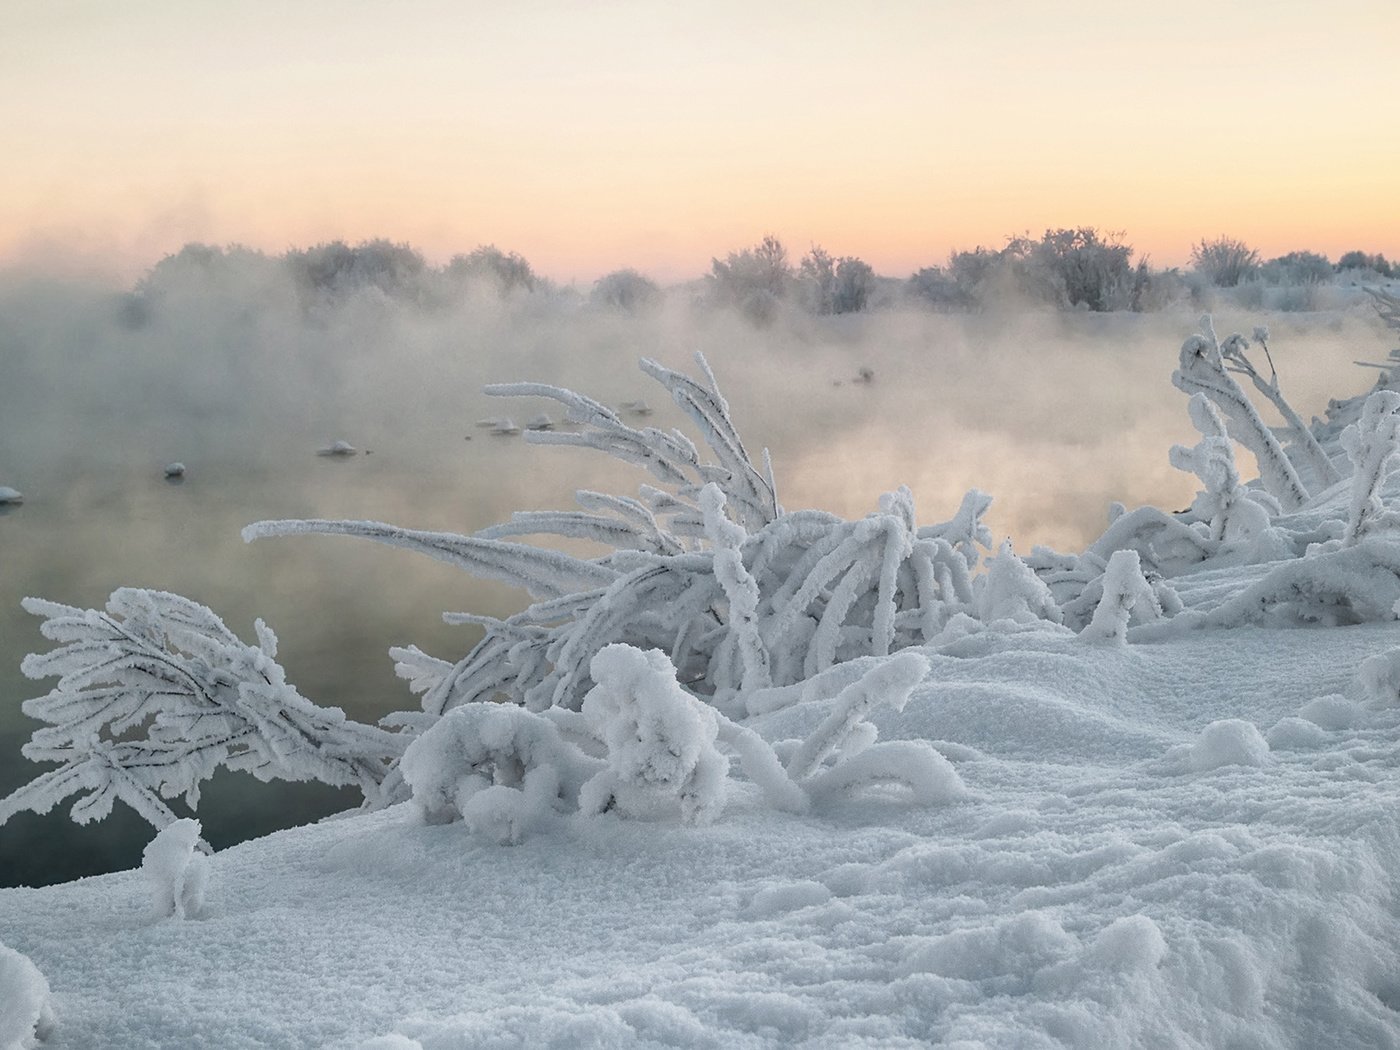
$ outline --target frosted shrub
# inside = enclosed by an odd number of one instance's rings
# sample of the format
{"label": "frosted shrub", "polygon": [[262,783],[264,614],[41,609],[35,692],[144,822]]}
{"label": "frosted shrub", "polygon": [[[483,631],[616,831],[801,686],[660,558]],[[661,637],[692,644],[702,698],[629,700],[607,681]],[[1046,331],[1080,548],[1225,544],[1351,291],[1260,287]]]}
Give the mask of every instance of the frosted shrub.
{"label": "frosted shrub", "polygon": [[174,917],[179,919],[196,918],[203,909],[208,873],[207,858],[199,852],[201,825],[197,820],[186,818],[175,821],[161,830],[143,851],[142,870],[152,891],[153,915],[158,918]]}
{"label": "frosted shrub", "polygon": [[461,817],[469,828],[503,844],[519,842],[557,809],[571,808],[584,781],[601,765],[564,740],[556,726],[544,717],[511,705],[472,703],[454,709],[411,743],[401,760],[400,771],[424,820],[429,823],[445,823]]}
{"label": "frosted shrub", "polygon": [[1253,274],[1258,268],[1260,260],[1259,253],[1240,240],[1222,236],[1212,241],[1203,240],[1192,248],[1191,261],[1195,270],[1206,277],[1217,287],[1234,287]]}
{"label": "frosted shrub", "polygon": [[1242,336],[1232,336],[1223,347],[1219,342],[1208,316],[1201,319],[1202,334],[1191,337],[1182,345],[1179,369],[1171,375],[1173,384],[1189,395],[1201,393],[1209,397],[1231,422],[1230,434],[1255,455],[1265,489],[1288,511],[1296,511],[1309,499],[1309,493],[1278,441],[1231,374],[1227,362],[1236,368],[1241,355]]}
{"label": "frosted shrub", "polygon": [[1047,584],[1038,577],[1027,563],[1015,555],[1009,540],[1004,542],[996,555],[988,561],[985,574],[978,579],[979,586],[976,595],[976,609],[978,617],[989,624],[1004,619],[1020,624],[1043,620],[1058,624],[1064,617]]}
{"label": "frosted shrub", "polygon": [[604,648],[591,660],[591,674],[596,683],[584,699],[582,712],[591,729],[607,746],[607,767],[585,784],[580,799],[583,811],[597,813],[614,808],[631,815],[649,813],[658,802],[677,801],[685,823],[708,823],[723,809],[729,761],[715,749],[718,726],[716,713],[679,688],[672,665],[660,651],[643,652],[631,646],[616,644]]}
{"label": "frosted shrub", "polygon": [[1102,576],[1101,595],[1092,619],[1079,636],[1086,641],[1125,646],[1127,627],[1134,612],[1143,620],[1157,619],[1162,615],[1161,605],[1151,585],[1142,574],[1138,553],[1130,550],[1119,550],[1112,555]]}
{"label": "frosted shrub", "polygon": [[[245,538],[310,533],[355,535],[429,554],[480,576],[523,586],[537,601],[511,618],[453,617],[485,626],[485,637],[465,658],[451,665],[410,648],[393,650],[401,672],[423,696],[423,712],[430,720],[461,704],[501,698],[539,712],[554,707],[578,710],[593,683],[589,671],[592,656],[614,642],[665,652],[688,690],[732,715],[746,714],[745,695],[764,686],[793,684],[860,655],[883,655],[933,639],[950,617],[973,601],[969,571],[990,534],[981,520],[990,498],[971,492],[952,521],[936,525],[917,526],[912,496],[906,488],[882,497],[878,513],[850,522],[820,511],[782,511],[766,455],[761,469],[751,461],[707,366],[699,358],[705,384],[646,360],[642,365],[697,425],[715,459],[707,461],[682,432],[632,428],[608,407],[574,392],[532,382],[489,387],[495,395],[548,397],[560,402],[580,429],[529,433],[527,441],[598,449],[647,469],[665,488],[643,486],[639,499],[579,492],[580,512],[527,512],[471,537],[413,531],[373,522],[286,521],[257,523],[245,530]],[[513,541],[514,536],[550,534],[606,542],[614,552],[589,561]]]}
{"label": "frosted shrub", "polygon": [[1386,477],[1400,462],[1400,393],[1390,390],[1377,390],[1366,399],[1359,420],[1344,428],[1339,440],[1353,466],[1347,522],[1342,541],[1344,546],[1355,546],[1364,536],[1400,528],[1400,514],[1386,510],[1381,500],[1380,489]]}
{"label": "frosted shrub", "polygon": [[188,806],[197,806],[201,783],[221,766],[248,772],[261,779],[314,780],[333,785],[355,785],[372,798],[400,746],[394,734],[347,719],[339,709],[314,706],[290,685],[276,659],[277,637],[260,619],[256,624],[258,645],[245,645],[206,607],[169,593],[125,588],[114,591],[105,610],[85,610],[31,598],[22,603],[27,611],[46,618],[40,630],[61,646],[50,653],[27,656],[21,667],[30,678],[59,677],[50,694],[24,702],[23,712],[46,723],[22,749],[27,759],[61,764],[0,801],[0,824],[21,809],[45,812],[71,795],[82,794],[70,811],[78,824],[105,817],[119,798],[159,830],[178,819],[164,800],[183,795]]}
{"label": "frosted shrub", "polygon": [[50,990],[47,980],[26,956],[0,943],[0,1050],[29,1050],[52,1033],[54,1021],[50,1004]]}

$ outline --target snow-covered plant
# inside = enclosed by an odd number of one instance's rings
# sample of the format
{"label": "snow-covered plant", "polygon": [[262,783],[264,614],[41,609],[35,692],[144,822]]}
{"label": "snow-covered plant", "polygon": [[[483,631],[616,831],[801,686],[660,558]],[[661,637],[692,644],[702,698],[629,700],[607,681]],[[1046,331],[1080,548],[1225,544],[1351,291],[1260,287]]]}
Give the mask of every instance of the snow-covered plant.
{"label": "snow-covered plant", "polygon": [[1377,390],[1370,395],[1364,404],[1360,418],[1341,431],[1340,442],[1353,466],[1347,522],[1342,540],[1343,546],[1353,546],[1366,536],[1400,527],[1400,514],[1386,510],[1380,496],[1381,485],[1400,460],[1400,393],[1390,390]]}
{"label": "snow-covered plant", "polygon": [[1394,648],[1386,652],[1369,657],[1362,662],[1357,672],[1357,681],[1367,698],[1378,706],[1390,707],[1400,703],[1400,648]]}
{"label": "snow-covered plant", "polygon": [[0,1050],[29,1050],[52,1033],[54,1023],[48,981],[29,958],[0,942]]}
{"label": "snow-covered plant", "polygon": [[1268,347],[1269,334],[1267,328],[1258,325],[1253,331],[1253,339],[1263,350],[1270,369],[1270,377],[1266,381],[1249,359],[1247,353],[1250,343],[1244,335],[1234,334],[1220,347],[1223,361],[1228,371],[1248,377],[1255,388],[1273,404],[1288,425],[1292,446],[1317,486],[1324,489],[1341,480],[1341,476],[1312,432],[1281,393],[1278,375]]}
{"label": "snow-covered plant", "polygon": [[276,661],[276,636],[260,619],[255,625],[259,643],[247,646],[208,608],[174,594],[125,587],[112,593],[105,610],[85,610],[28,597],[22,604],[27,611],[46,618],[40,630],[60,646],[52,652],[27,656],[21,667],[30,678],[59,677],[49,694],[23,703],[25,714],[49,724],[37,730],[21,752],[32,761],[61,763],[0,801],[0,824],[21,810],[46,811],[74,794],[82,794],[70,811],[78,824],[105,817],[119,798],[160,830],[178,819],[164,800],[183,795],[189,807],[197,805],[201,783],[221,766],[249,772],[260,779],[315,780],[332,785],[356,785],[371,799],[401,746],[396,735],[347,719],[339,709],[318,707],[297,693]]}
{"label": "snow-covered plant", "polygon": [[511,704],[471,703],[451,709],[409,745],[399,767],[422,818],[432,824],[462,819],[469,829],[502,844],[517,843],[556,814],[613,812],[624,817],[662,817],[672,812],[688,823],[706,823],[721,814],[728,792],[731,753],[767,803],[786,812],[804,812],[815,802],[877,782],[901,783],[911,789],[917,802],[932,803],[962,797],[964,786],[946,759],[921,740],[881,742],[868,716],[881,704],[899,711],[928,670],[927,659],[913,652],[843,664],[799,688],[813,693],[826,690],[831,712],[807,738],[777,749],[755,731],[728,718],[683,689],[664,653],[613,643],[593,657],[591,675],[595,682],[579,712],[554,707],[538,713]]}
{"label": "snow-covered plant", "polygon": [[928,660],[916,652],[904,652],[876,663],[838,693],[826,718],[793,752],[786,762],[786,774],[814,800],[845,793],[868,783],[884,781],[902,783],[912,789],[917,800],[928,803],[960,797],[964,792],[962,782],[946,759],[924,741],[894,741],[877,743],[878,733],[867,719],[880,704],[900,712],[915,688],[929,674]]}
{"label": "snow-covered plant", "polygon": [[[744,714],[744,694],[801,681],[843,660],[891,652],[932,639],[949,617],[972,602],[969,571],[990,534],[980,519],[990,498],[970,492],[952,522],[919,528],[907,488],[882,497],[879,512],[852,523],[820,511],[783,512],[765,455],[762,471],[752,463],[704,359],[698,357],[705,384],[645,360],[642,369],[663,385],[699,429],[714,459],[707,462],[684,433],[628,426],[613,410],[583,395],[538,383],[487,388],[497,395],[549,397],[561,403],[579,429],[529,433],[530,442],[595,448],[645,468],[667,488],[643,486],[640,500],[581,491],[578,512],[529,512],[471,537],[413,531],[371,522],[284,521],[255,523],[243,532],[247,539],[302,533],[351,534],[426,553],[487,578],[517,583],[537,601],[509,619],[454,615],[452,621],[483,624],[486,637],[455,666],[410,648],[392,650],[400,671],[422,695],[427,721],[458,705],[502,698],[539,712],[554,707],[578,710],[593,683],[588,669],[594,655],[613,642],[665,652],[685,688],[731,714]],[[601,541],[615,550],[591,561],[514,541],[515,536],[550,534]]]}
{"label": "snow-covered plant", "polygon": [[1230,627],[1256,622],[1309,623],[1340,625],[1400,619],[1400,544],[1383,537],[1374,536],[1361,539],[1356,545],[1280,563],[1261,578],[1210,611],[1201,621],[1205,626]]}
{"label": "snow-covered plant", "polygon": [[716,712],[683,690],[676,681],[675,670],[663,653],[653,650],[646,652],[624,644],[612,644],[595,654],[590,665],[595,684],[583,701],[582,712],[594,734],[607,746],[607,766],[583,786],[579,804],[585,813],[600,813],[615,808],[627,815],[650,814],[659,803],[678,802],[684,823],[709,823],[724,807],[729,761],[715,747],[719,723]]}
{"label": "snow-covered plant", "polygon": [[1138,553],[1131,550],[1118,550],[1110,558],[1102,578],[1102,593],[1092,619],[1080,634],[1082,640],[1122,646],[1126,644],[1126,634],[1131,615],[1135,612],[1144,620],[1161,618],[1162,608],[1153,588],[1143,574]]}
{"label": "snow-covered plant", "polygon": [[203,909],[209,871],[207,859],[200,851],[201,824],[193,818],[182,818],[161,829],[143,851],[142,869],[152,893],[154,917],[184,919],[197,917]]}
{"label": "snow-covered plant", "polygon": [[1210,540],[1217,542],[1246,537],[1267,526],[1268,516],[1263,507],[1248,498],[1248,492],[1241,484],[1226,426],[1218,411],[1204,393],[1194,393],[1188,402],[1190,418],[1203,439],[1191,449],[1177,444],[1170,449],[1170,462],[1178,469],[1196,474],[1205,487],[1197,495],[1191,509],[1197,517],[1208,524]]}
{"label": "snow-covered plant", "polygon": [[1285,511],[1298,510],[1309,499],[1309,493],[1279,443],[1230,372],[1231,366],[1241,358],[1243,336],[1231,336],[1224,347],[1218,342],[1209,315],[1201,319],[1202,332],[1186,340],[1181,349],[1178,369],[1172,375],[1172,383],[1187,394],[1204,393],[1219,407],[1230,422],[1230,435],[1256,456],[1264,488],[1279,501]]}
{"label": "snow-covered plant", "polygon": [[445,823],[461,817],[471,829],[502,844],[519,842],[557,810],[571,809],[584,782],[603,765],[566,741],[552,721],[511,704],[471,703],[454,709],[408,745],[399,767],[423,819],[430,823]]}
{"label": "snow-covered plant", "polygon": [[987,563],[985,574],[978,578],[975,606],[978,617],[989,624],[1002,619],[1025,624],[1042,619],[1057,624],[1062,622],[1062,613],[1047,584],[1039,578],[1029,565],[1015,554],[1008,539]]}

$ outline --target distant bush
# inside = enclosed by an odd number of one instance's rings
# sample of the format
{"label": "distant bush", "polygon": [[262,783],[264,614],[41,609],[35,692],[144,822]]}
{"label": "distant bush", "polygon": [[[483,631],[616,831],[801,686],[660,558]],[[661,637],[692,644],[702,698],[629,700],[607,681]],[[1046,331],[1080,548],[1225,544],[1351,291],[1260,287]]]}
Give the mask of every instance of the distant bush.
{"label": "distant bush", "polygon": [[1333,274],[1332,264],[1325,255],[1307,251],[1295,251],[1268,261],[1260,267],[1259,277],[1266,284],[1276,286],[1290,286],[1316,284],[1330,280]]}
{"label": "distant bush", "polygon": [[427,266],[422,256],[411,247],[379,239],[350,246],[340,240],[286,253],[284,263],[290,270],[300,292],[314,296],[338,296],[373,287],[391,298],[416,299],[421,298]]}
{"label": "distant bush", "polygon": [[820,246],[814,246],[800,263],[798,274],[804,305],[814,313],[825,315],[858,312],[868,308],[877,282],[872,268],[860,259],[852,257],[834,258]]}
{"label": "distant bush", "polygon": [[949,310],[967,309],[975,305],[975,299],[955,279],[949,269],[934,266],[921,269],[911,276],[905,286],[906,297],[938,309]]}
{"label": "distant bush", "polygon": [[1101,234],[1091,227],[1047,230],[1038,241],[1027,236],[1012,237],[1000,251],[981,247],[952,253],[945,268],[928,267],[915,274],[907,286],[907,294],[941,308],[962,308],[986,306],[1006,297],[1062,308],[1075,307],[1098,311],[1141,308],[1151,276],[1145,263],[1132,264],[1133,247],[1120,242],[1118,234]]}
{"label": "distant bush", "polygon": [[786,247],[772,234],[765,236],[757,246],[737,252],[731,252],[724,261],[713,259],[707,281],[713,302],[738,308],[756,322],[764,323],[772,319],[779,303],[787,297],[794,280],[793,270],[788,261]]}
{"label": "distant bush", "polygon": [[1094,228],[1082,227],[1074,229],[1047,230],[1040,241],[1013,240],[1012,245],[1019,248],[1026,263],[1054,285],[1064,305],[1099,311],[1135,308],[1136,294],[1147,281],[1147,269],[1144,263],[1135,268],[1132,264],[1133,247],[1120,242],[1121,234],[1100,235]]}
{"label": "distant bush", "polygon": [[658,285],[634,269],[621,269],[605,275],[595,283],[590,296],[591,301],[595,304],[631,312],[652,308],[660,303],[663,295]]}
{"label": "distant bush", "polygon": [[1383,254],[1376,254],[1372,255],[1361,251],[1350,251],[1341,256],[1336,266],[1338,272],[1353,270],[1371,270],[1379,276],[1388,278],[1397,275],[1397,267],[1388,261]]}
{"label": "distant bush", "polygon": [[1222,236],[1212,241],[1203,240],[1192,248],[1191,259],[1193,267],[1217,287],[1231,288],[1238,285],[1257,271],[1260,260],[1258,252],[1248,247],[1243,241]]}
{"label": "distant bush", "polygon": [[451,279],[480,282],[493,285],[502,296],[507,296],[518,291],[533,292],[540,283],[526,259],[516,253],[503,251],[493,245],[484,245],[467,254],[454,256],[445,269],[446,276]]}

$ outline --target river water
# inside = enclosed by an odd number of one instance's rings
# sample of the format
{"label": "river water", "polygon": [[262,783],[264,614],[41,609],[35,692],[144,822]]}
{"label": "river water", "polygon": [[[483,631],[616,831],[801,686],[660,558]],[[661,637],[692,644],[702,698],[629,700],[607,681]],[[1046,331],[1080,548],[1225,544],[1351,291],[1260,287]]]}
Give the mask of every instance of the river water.
{"label": "river water", "polygon": [[[280,659],[302,694],[367,721],[415,704],[385,651],[408,642],[449,660],[467,652],[473,630],[441,623],[443,610],[506,614],[524,605],[524,593],[480,581],[420,556],[346,538],[300,537],[243,544],[241,526],[266,517],[345,517],[467,533],[505,519],[513,510],[566,508],[576,487],[634,494],[641,472],[586,451],[535,447],[474,425],[484,417],[560,412],[547,402],[504,404],[480,393],[484,382],[534,379],[572,387],[611,404],[644,398],[656,409],[648,424],[687,427],[634,362],[644,354],[685,370],[695,349],[707,354],[752,451],[770,447],[783,503],[857,516],[874,509],[879,494],[904,482],[914,490],[922,522],[944,520],[973,485],[996,496],[990,523],[1024,552],[1035,542],[1078,550],[1101,529],[1109,500],[1181,507],[1195,486],[1167,464],[1167,446],[1194,437],[1169,375],[1195,315],[1012,315],[969,318],[894,312],[850,318],[788,318],[765,330],[683,304],[638,318],[554,303],[474,301],[429,310],[368,296],[310,307],[275,294],[221,286],[185,288],[132,317],[131,301],[106,287],[14,279],[0,288],[0,482],[25,492],[24,505],[0,510],[0,796],[43,771],[18,754],[34,725],[18,707],[49,687],[19,673],[22,655],[49,647],[18,601],[27,594],[90,608],[123,584],[175,591],[208,605],[246,640],[258,615],[280,635]],[[1305,417],[1371,382],[1350,360],[1382,357],[1393,341],[1362,308],[1345,313],[1220,317],[1222,332],[1269,322],[1286,392]],[[0,885],[42,884],[137,864],[151,829],[121,806],[101,825],[74,826],[63,807],[43,817],[21,813],[0,829]],[[205,789],[199,815],[215,848],[322,816],[356,802],[352,793],[310,785],[260,784],[243,775],[220,774]],[[339,438],[361,451],[343,459],[315,454]],[[166,481],[162,466],[177,459],[188,466],[183,481]]]}

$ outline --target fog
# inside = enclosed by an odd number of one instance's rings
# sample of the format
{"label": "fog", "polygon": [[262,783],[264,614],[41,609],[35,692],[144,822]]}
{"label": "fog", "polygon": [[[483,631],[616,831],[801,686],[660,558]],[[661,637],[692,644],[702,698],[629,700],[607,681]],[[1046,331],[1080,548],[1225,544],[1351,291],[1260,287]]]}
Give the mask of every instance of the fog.
{"label": "fog", "polygon": [[[386,647],[411,642],[449,660],[466,653],[474,635],[439,622],[444,609],[505,614],[524,605],[524,593],[481,583],[419,556],[342,538],[296,538],[243,545],[238,529],[267,516],[352,517],[467,533],[507,518],[512,510],[568,507],[576,487],[633,494],[644,475],[592,452],[531,446],[474,426],[483,417],[526,419],[559,406],[486,398],[485,383],[526,379],[570,387],[612,404],[645,398],[655,409],[651,425],[688,427],[635,364],[644,355],[687,371],[697,350],[709,359],[752,454],[771,449],[781,502],[789,509],[818,506],[852,518],[874,510],[880,493],[908,484],[926,524],[948,518],[971,486],[995,496],[989,524],[1024,552],[1037,543],[1078,551],[1102,530],[1109,502],[1186,506],[1196,482],[1168,466],[1168,446],[1194,440],[1182,396],[1168,381],[1183,339],[1196,329],[1196,310],[1141,314],[1056,313],[1019,308],[964,316],[894,308],[829,318],[782,310],[766,327],[704,304],[695,289],[674,289],[658,307],[629,313],[593,304],[569,289],[510,295],[486,285],[308,287],[259,256],[233,254],[161,267],[134,289],[12,271],[0,276],[0,483],[23,491],[25,503],[0,515],[0,793],[40,771],[16,755],[33,725],[18,714],[19,702],[48,688],[18,674],[23,653],[48,647],[17,603],[26,593],[89,607],[123,584],[174,590],[209,605],[245,638],[259,614],[279,633],[289,677],[311,699],[368,719],[415,702],[393,675]],[[1220,334],[1267,324],[1284,391],[1305,419],[1373,381],[1352,359],[1380,359],[1395,342],[1367,308],[1307,314],[1216,313]],[[333,794],[238,786],[210,792],[206,824],[215,845],[336,807]],[[29,877],[18,859],[40,838],[81,850],[104,837],[56,815],[18,818],[0,832],[0,866]],[[337,438],[363,451],[342,460],[314,454]],[[177,459],[189,467],[183,484],[166,482],[161,467]]]}

